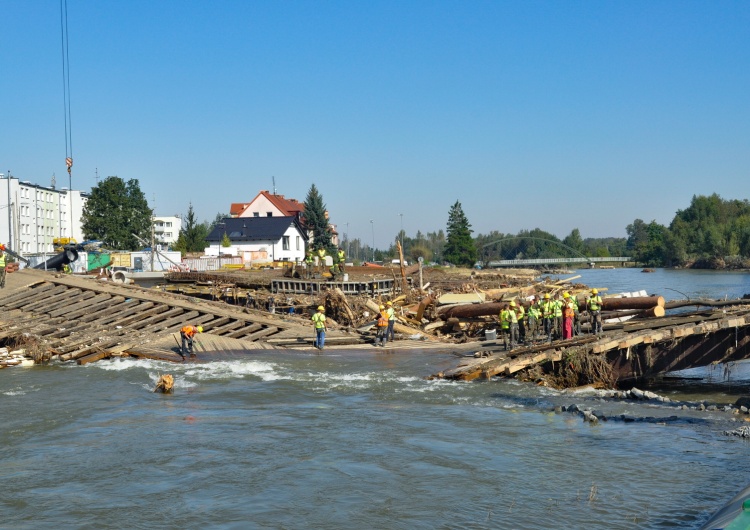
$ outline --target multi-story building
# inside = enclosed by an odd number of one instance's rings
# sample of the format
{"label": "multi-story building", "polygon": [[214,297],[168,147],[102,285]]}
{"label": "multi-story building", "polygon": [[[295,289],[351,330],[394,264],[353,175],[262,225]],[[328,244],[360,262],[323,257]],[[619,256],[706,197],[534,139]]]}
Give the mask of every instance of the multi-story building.
{"label": "multi-story building", "polygon": [[54,252],[54,239],[74,239],[80,243],[83,238],[81,218],[88,196],[86,192],[33,184],[28,181],[21,181],[16,177],[0,174],[0,241],[8,245],[11,249],[23,254],[37,254]]}
{"label": "multi-story building", "polygon": [[154,216],[153,218],[155,239],[158,243],[170,245],[175,244],[180,234],[182,220],[180,216],[177,215],[173,216]]}

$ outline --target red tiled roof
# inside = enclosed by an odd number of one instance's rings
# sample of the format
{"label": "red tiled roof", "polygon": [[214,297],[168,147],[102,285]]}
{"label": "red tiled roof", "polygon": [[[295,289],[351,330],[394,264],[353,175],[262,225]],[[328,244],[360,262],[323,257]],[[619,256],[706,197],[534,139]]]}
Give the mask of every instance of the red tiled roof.
{"label": "red tiled roof", "polygon": [[230,215],[234,217],[239,216],[249,205],[249,203],[232,203],[230,206]]}
{"label": "red tiled roof", "polygon": [[304,210],[304,204],[299,202],[295,199],[287,199],[282,195],[277,195],[271,194],[267,191],[261,191],[259,195],[262,194],[285,215],[290,216],[294,216],[298,213],[301,214]]}

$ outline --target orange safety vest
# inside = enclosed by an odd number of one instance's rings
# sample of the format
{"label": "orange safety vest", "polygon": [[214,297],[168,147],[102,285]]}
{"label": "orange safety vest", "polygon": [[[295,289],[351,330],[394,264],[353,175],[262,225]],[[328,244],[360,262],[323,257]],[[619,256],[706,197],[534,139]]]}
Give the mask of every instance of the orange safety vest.
{"label": "orange safety vest", "polygon": [[377,326],[380,327],[387,327],[388,325],[388,315],[386,311],[385,310],[380,312],[380,316],[377,322]]}
{"label": "orange safety vest", "polygon": [[183,335],[184,333],[187,337],[192,338],[197,332],[197,328],[191,325],[189,325],[184,327],[180,330]]}

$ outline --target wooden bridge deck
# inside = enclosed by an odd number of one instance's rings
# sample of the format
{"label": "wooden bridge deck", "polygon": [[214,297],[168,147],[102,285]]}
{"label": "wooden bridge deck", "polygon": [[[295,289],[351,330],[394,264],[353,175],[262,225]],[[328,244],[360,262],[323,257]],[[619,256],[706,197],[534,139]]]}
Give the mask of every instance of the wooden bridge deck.
{"label": "wooden bridge deck", "polygon": [[[287,348],[311,346],[313,338],[309,322],[303,317],[295,318],[284,315],[277,315],[126,285],[97,281],[92,278],[67,275],[55,275],[41,271],[26,269],[8,276],[9,282],[0,295],[0,340],[14,339],[22,335],[34,338],[49,352],[63,360],[78,360],[83,363],[118,354],[138,354],[171,360],[179,360],[174,334],[187,323],[201,325],[205,331],[200,337],[206,348],[212,347],[217,351]],[[329,345],[364,343],[362,335],[333,330],[326,335]]]}
{"label": "wooden bridge deck", "polygon": [[598,336],[584,335],[573,339],[517,348],[506,352],[501,341],[492,341],[481,343],[479,357],[469,356],[462,358],[454,368],[435,374],[435,378],[470,380],[501,375],[510,376],[534,365],[560,361],[573,354],[603,355],[611,367],[616,381],[651,376],[661,373],[718,363],[750,358],[750,310],[745,306],[732,309],[702,311],[661,319],[636,322]]}

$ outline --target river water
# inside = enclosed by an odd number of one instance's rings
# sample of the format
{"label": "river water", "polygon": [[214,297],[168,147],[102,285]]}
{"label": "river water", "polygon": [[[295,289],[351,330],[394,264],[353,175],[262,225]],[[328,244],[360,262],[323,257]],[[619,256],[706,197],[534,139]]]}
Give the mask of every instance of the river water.
{"label": "river water", "polygon": [[[0,528],[74,527],[79,528],[427,528],[568,528],[572,529],[697,528],[718,507],[750,482],[750,442],[721,433],[743,424],[728,412],[683,410],[674,405],[604,400],[588,394],[565,393],[507,380],[468,383],[424,380],[425,376],[453,365],[457,359],[450,354],[414,351],[402,353],[327,351],[323,354],[257,350],[219,362],[178,365],[153,361],[115,360],[80,366],[65,364],[0,370]],[[665,286],[696,296],[738,296],[750,291],[750,275],[655,272],[581,271],[582,281],[614,291],[644,289],[661,295]],[[591,426],[572,413],[553,413],[554,406],[574,404],[595,408],[610,417],[624,413],[643,422],[606,421]],[[174,373],[177,391],[167,396],[151,392],[159,373]],[[723,387],[701,391],[709,397],[731,395],[733,391]],[[683,389],[665,389],[663,394],[678,398]],[[743,384],[735,374],[734,390]]]}

